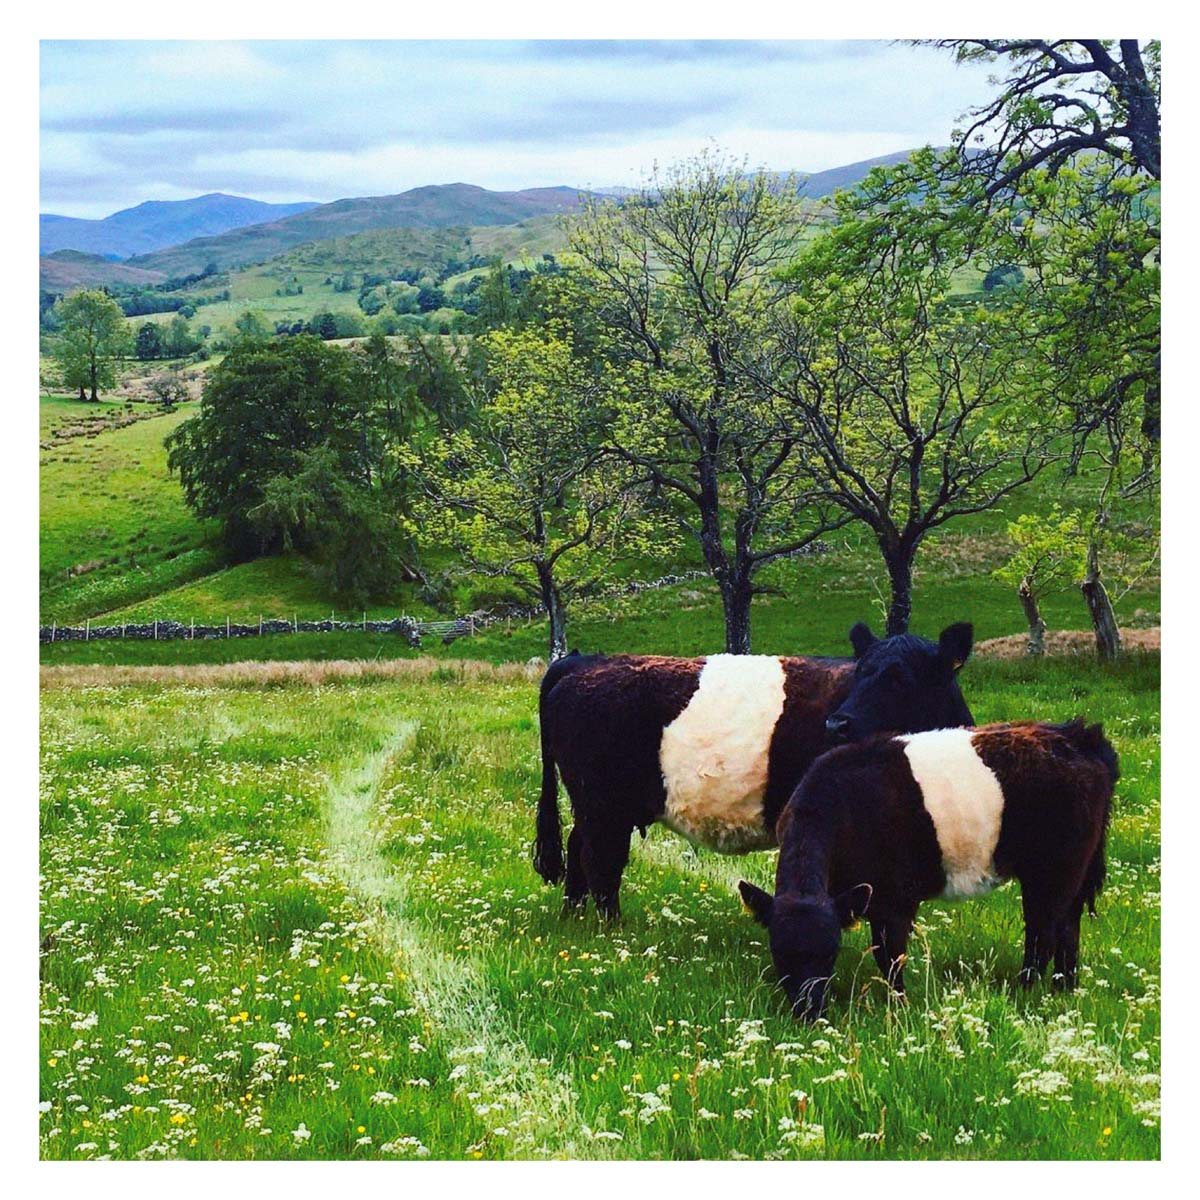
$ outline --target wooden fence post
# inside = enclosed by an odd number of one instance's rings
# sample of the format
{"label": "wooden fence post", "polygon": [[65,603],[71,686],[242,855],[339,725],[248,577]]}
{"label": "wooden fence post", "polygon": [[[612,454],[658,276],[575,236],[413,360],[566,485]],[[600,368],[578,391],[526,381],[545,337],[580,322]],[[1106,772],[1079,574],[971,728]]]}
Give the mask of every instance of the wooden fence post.
{"label": "wooden fence post", "polygon": [[159,620],[155,619],[154,624],[154,629],[153,634],[154,640],[158,640],[158,621]]}
{"label": "wooden fence post", "polygon": [[260,611],[260,617],[258,625],[258,635],[261,636],[262,634],[263,619],[263,615]]}
{"label": "wooden fence post", "polygon": [[195,626],[194,615],[192,619],[191,618],[189,640],[194,640],[194,628]]}
{"label": "wooden fence post", "polygon": [[226,635],[227,641],[231,637],[230,627],[230,619],[227,614],[226,627]]}
{"label": "wooden fence post", "polygon": [[85,618],[85,641],[90,641],[90,618]]}
{"label": "wooden fence post", "polygon": [[51,642],[53,643],[56,638],[56,622],[52,622],[52,627]]}

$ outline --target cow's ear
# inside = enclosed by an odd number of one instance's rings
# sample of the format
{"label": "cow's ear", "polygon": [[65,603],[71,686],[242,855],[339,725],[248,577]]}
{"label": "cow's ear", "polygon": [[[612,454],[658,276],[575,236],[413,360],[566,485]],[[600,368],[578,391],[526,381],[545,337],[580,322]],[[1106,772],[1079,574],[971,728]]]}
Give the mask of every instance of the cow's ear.
{"label": "cow's ear", "polygon": [[834,899],[835,910],[841,925],[848,926],[865,914],[873,893],[872,885],[868,883],[861,883],[837,895]]}
{"label": "cow's ear", "polygon": [[765,927],[769,927],[773,911],[773,897],[761,889],[742,879],[738,885],[741,896],[745,905],[755,919]]}
{"label": "cow's ear", "polygon": [[872,645],[878,640],[867,625],[863,621],[854,625],[849,632],[849,639],[854,650],[855,659],[861,658]]}
{"label": "cow's ear", "polygon": [[941,657],[953,671],[959,670],[969,658],[973,644],[973,626],[969,623],[956,623],[943,630],[939,639],[939,653]]}

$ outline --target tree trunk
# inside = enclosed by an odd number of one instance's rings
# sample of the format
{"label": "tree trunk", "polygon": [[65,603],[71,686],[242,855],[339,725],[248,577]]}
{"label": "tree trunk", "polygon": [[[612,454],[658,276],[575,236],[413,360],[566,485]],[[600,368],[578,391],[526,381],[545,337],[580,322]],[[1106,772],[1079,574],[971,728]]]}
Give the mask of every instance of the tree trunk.
{"label": "tree trunk", "polygon": [[566,612],[559,590],[554,581],[551,568],[539,565],[538,573],[543,605],[547,613],[549,624],[549,661],[552,662],[567,655],[566,629]]}
{"label": "tree trunk", "polygon": [[885,633],[889,636],[906,633],[911,619],[912,597],[912,567],[914,548],[902,544],[882,547],[889,577],[890,589],[890,600]]}
{"label": "tree trunk", "polygon": [[739,572],[738,577],[723,584],[721,591],[724,614],[725,638],[725,652],[732,654],[749,654],[751,650],[751,604],[752,594],[750,580],[742,577]]}
{"label": "tree trunk", "polygon": [[1022,580],[1017,591],[1028,625],[1028,633],[1027,652],[1033,656],[1042,656],[1045,652],[1045,642],[1046,625],[1040,613],[1036,597],[1027,578]]}
{"label": "tree trunk", "polygon": [[712,455],[703,455],[697,465],[700,496],[700,520],[699,543],[705,563],[719,587],[722,601],[725,630],[725,652],[735,654],[747,654],[751,651],[750,606],[752,595],[749,561],[744,553],[739,553],[736,563],[732,562],[721,535],[721,518],[718,479]]}
{"label": "tree trunk", "polygon": [[93,359],[90,368],[90,402],[98,402],[98,389],[97,384],[98,370],[97,365]]}
{"label": "tree trunk", "polygon": [[1101,660],[1111,661],[1117,658],[1121,650],[1121,642],[1119,630],[1109,595],[1102,581],[1099,565],[1097,544],[1093,541],[1089,544],[1085,577],[1080,587],[1087,604],[1096,640],[1097,654]]}

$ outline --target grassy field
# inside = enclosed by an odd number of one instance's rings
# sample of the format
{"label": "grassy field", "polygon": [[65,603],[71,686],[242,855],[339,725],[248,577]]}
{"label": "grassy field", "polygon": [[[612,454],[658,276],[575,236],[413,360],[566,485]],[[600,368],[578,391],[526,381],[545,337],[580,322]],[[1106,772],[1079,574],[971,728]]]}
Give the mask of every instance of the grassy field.
{"label": "grassy field", "polygon": [[774,856],[723,860],[656,829],[633,849],[620,925],[605,930],[592,914],[563,919],[557,890],[543,887],[526,860],[538,780],[535,679],[520,668],[417,663],[374,681],[306,668],[290,683],[271,682],[262,666],[129,683],[68,671],[47,676],[42,697],[42,1154],[47,1157],[277,1157],[1154,1158],[1159,1149],[1158,658],[1134,655],[1113,670],[1078,661],[969,663],[962,683],[979,719],[1084,714],[1104,721],[1122,756],[1106,891],[1083,937],[1081,986],[1074,995],[1012,989],[1020,958],[1020,904],[1014,885],[978,902],[925,905],[909,966],[909,1003],[890,1001],[859,932],[845,939],[827,1025],[796,1025],[772,979],[764,939],[731,890],[741,874],[765,884]]}
{"label": "grassy field", "polygon": [[[122,427],[42,445],[40,473],[40,575],[42,620],[61,623],[104,612],[215,569],[220,560],[210,546],[210,533],[186,508],[178,482],[167,474],[163,436],[192,414],[193,406],[186,403],[173,413],[153,416]],[[124,403],[101,401],[97,406],[64,397],[46,396],[40,406],[43,436],[72,422],[125,413]],[[147,406],[131,406],[135,413]]]}
{"label": "grassy field", "polygon": [[[64,623],[90,617],[126,621],[166,619],[215,623],[275,618],[361,617],[361,611],[347,612],[321,587],[308,563],[295,555],[224,567],[210,530],[185,508],[177,479],[169,477],[161,438],[194,410],[185,404],[177,412],[55,443],[48,435],[84,417],[106,419],[148,411],[146,405],[88,404],[50,394],[41,403],[41,607],[43,623]],[[1067,482],[1048,471],[1034,487],[1010,497],[1003,506],[930,537],[917,560],[914,609],[916,629],[933,632],[949,621],[971,619],[981,639],[1020,631],[1021,611],[1011,588],[990,575],[1009,552],[1004,525],[1020,512],[1043,510],[1056,500],[1085,507],[1093,484],[1087,475]],[[784,594],[758,597],[753,614],[755,649],[764,652],[843,652],[848,626],[863,618],[881,623],[886,582],[877,552],[862,532],[850,530],[831,537],[831,553],[776,564],[761,578]],[[706,652],[719,643],[722,625],[716,589],[702,582],[637,597],[576,605],[569,630],[572,644],[591,650]],[[367,657],[411,654],[393,638],[353,635],[282,635],[249,643],[141,644],[109,642],[44,647],[44,661],[222,661],[246,657]],[[545,654],[543,623],[513,623],[451,646],[427,645],[425,652],[500,661]],[[1156,623],[1159,604],[1157,577],[1151,574],[1116,600],[1121,623]],[[645,578],[698,566],[695,548],[687,543],[667,560],[627,559],[616,567],[621,578]],[[370,618],[437,615],[410,584],[368,610]],[[1044,615],[1052,628],[1084,628],[1088,619],[1080,597],[1072,590],[1047,599]],[[467,581],[457,584],[450,605],[455,614],[483,604],[494,583]]]}

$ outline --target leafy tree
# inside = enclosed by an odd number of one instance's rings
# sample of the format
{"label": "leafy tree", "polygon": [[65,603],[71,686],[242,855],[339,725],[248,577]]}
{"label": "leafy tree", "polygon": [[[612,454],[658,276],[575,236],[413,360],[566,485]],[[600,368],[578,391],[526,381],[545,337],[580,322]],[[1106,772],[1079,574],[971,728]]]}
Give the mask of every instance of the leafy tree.
{"label": "leafy tree", "polygon": [[278,551],[284,543],[285,527],[250,518],[250,512],[264,502],[264,489],[271,479],[297,474],[304,453],[328,445],[346,478],[367,482],[368,470],[362,457],[358,432],[358,396],[350,355],[309,335],[266,341],[239,340],[207,375],[199,413],[183,423],[166,438],[169,468],[180,476],[186,500],[199,517],[218,520],[226,547],[238,559]]}
{"label": "leafy tree", "polygon": [[605,459],[602,440],[609,401],[607,381],[573,356],[569,341],[553,330],[497,331],[483,339],[488,361],[490,386],[479,400],[473,424],[450,434],[408,460],[421,486],[414,519],[418,536],[433,545],[452,546],[472,570],[487,576],[502,577],[544,608],[548,618],[550,658],[565,655],[568,600],[590,584],[605,554],[613,550],[619,534],[625,547],[638,539],[630,520],[634,493],[627,475]]}
{"label": "leafy tree", "polygon": [[644,191],[621,204],[595,203],[587,206],[570,231],[570,246],[580,268],[562,279],[558,289],[588,337],[624,374],[626,381],[610,435],[618,456],[644,474],[657,494],[670,499],[679,531],[695,539],[722,596],[727,652],[749,653],[751,601],[762,590],[755,578],[765,565],[805,547],[850,518],[811,503],[803,460],[798,456],[790,403],[735,367],[740,353],[760,340],[777,291],[770,272],[794,253],[802,223],[794,189],[768,176],[747,174],[743,165],[707,154],[653,176]]}
{"label": "leafy tree", "polygon": [[1028,654],[1036,656],[1044,655],[1046,626],[1039,605],[1047,595],[1064,590],[1083,576],[1086,564],[1088,539],[1084,532],[1080,514],[1073,512],[1064,513],[1056,504],[1048,515],[1024,514],[1008,524],[1007,531],[1015,550],[1009,560],[995,572],[996,577],[1015,586],[1028,626]]}
{"label": "leafy tree", "polygon": [[189,398],[188,390],[179,371],[171,370],[160,373],[151,379],[149,385],[151,394],[155,402],[161,405],[165,411],[172,411],[176,406]]}
{"label": "leafy tree", "polygon": [[478,294],[473,306],[483,329],[501,328],[515,323],[519,315],[519,302],[511,287],[510,273],[500,258],[496,258],[478,285]]}
{"label": "leafy tree", "polygon": [[187,320],[180,314],[173,318],[162,335],[161,344],[164,356],[170,358],[181,358],[193,353],[200,347],[200,341],[192,332]]}
{"label": "leafy tree", "polygon": [[998,195],[1021,181],[1029,172],[1043,168],[1053,173],[1083,155],[1099,154],[1154,180],[1161,179],[1161,47],[1159,41],[1077,39],[954,39],[936,43],[953,50],[959,61],[998,62],[1007,72],[994,99],[968,114],[968,122],[956,139],[961,148],[972,150],[971,167],[985,178],[987,195]]}
{"label": "leafy tree", "polygon": [[245,310],[235,320],[234,325],[238,340],[249,342],[260,342],[270,337],[270,331],[263,315],[255,310]]}
{"label": "leafy tree", "polygon": [[481,344],[477,339],[454,338],[447,339],[417,331],[404,338],[402,361],[406,386],[437,421],[443,430],[451,431],[467,426],[473,420],[478,399],[485,392],[486,358]]}
{"label": "leafy tree", "polygon": [[81,290],[66,296],[55,304],[55,313],[61,329],[55,348],[55,356],[61,366],[65,387],[79,389],[79,398],[97,402],[99,390],[112,387],[115,382],[114,361],[130,349],[130,335],[121,308],[109,295],[99,290]]}
{"label": "leafy tree", "polygon": [[807,462],[822,499],[871,529],[889,578],[888,634],[906,632],[911,616],[913,562],[928,532],[958,517],[986,510],[1033,478],[1058,456],[1054,406],[1040,375],[1027,364],[1027,322],[1011,291],[986,304],[954,302],[953,276],[1007,226],[1006,212],[988,213],[971,202],[978,189],[969,180],[947,185],[944,162],[930,150],[895,168],[873,172],[860,193],[839,195],[837,223],[811,243],[785,275],[794,293],[771,338],[747,364],[758,380],[793,406]]}
{"label": "leafy tree", "polygon": [[157,323],[147,322],[140,327],[137,334],[135,344],[135,353],[138,359],[143,361],[156,359],[162,356],[162,340]]}
{"label": "leafy tree", "polygon": [[1105,475],[1086,526],[1091,540],[1083,585],[1101,656],[1110,659],[1119,653],[1119,633],[1102,575],[1102,544],[1113,545],[1109,532],[1122,522],[1122,512],[1136,497],[1156,493],[1159,483],[1161,406],[1160,233],[1157,184],[1145,177],[1129,177],[1111,162],[1100,158],[1055,173],[1031,172],[1021,180],[1021,194],[1038,219],[1012,231],[1012,252],[1022,260],[1027,281],[1022,299],[1031,319],[1030,357],[1064,407],[1072,443],[1071,470],[1077,470],[1085,461]]}
{"label": "leafy tree", "polygon": [[327,443],[299,454],[289,472],[271,477],[263,486],[261,501],[247,512],[248,519],[266,542],[278,541],[283,549],[300,549],[317,565],[319,575],[330,592],[344,603],[358,607],[392,595],[400,581],[410,575],[402,550],[404,541],[395,510],[385,492],[347,476],[344,463]]}
{"label": "leafy tree", "polygon": [[314,315],[308,323],[307,328],[309,332],[327,341],[338,337],[338,328],[337,321],[333,313],[326,311]]}
{"label": "leafy tree", "polygon": [[984,292],[991,292],[997,288],[1020,285],[1023,281],[1024,277],[1020,267],[1009,263],[1003,263],[992,266],[987,272],[982,282],[982,288]]}
{"label": "leafy tree", "polygon": [[431,312],[446,306],[446,298],[442,289],[438,286],[427,284],[423,284],[419,287],[416,301],[418,310],[423,313]]}

